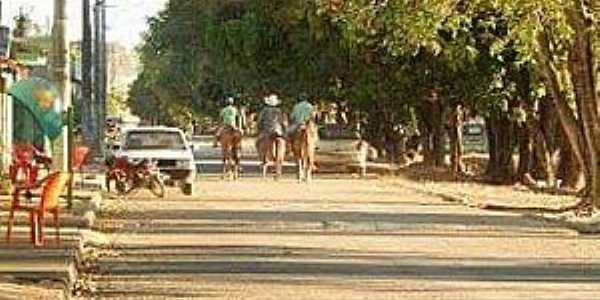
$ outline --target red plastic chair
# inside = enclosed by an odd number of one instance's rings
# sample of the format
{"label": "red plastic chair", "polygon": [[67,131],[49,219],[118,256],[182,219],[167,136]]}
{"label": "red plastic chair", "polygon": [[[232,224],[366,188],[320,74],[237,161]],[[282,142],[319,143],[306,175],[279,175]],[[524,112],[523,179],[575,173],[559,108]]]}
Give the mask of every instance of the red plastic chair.
{"label": "red plastic chair", "polygon": [[9,177],[12,184],[16,184],[19,179],[19,174],[22,174],[23,178],[22,184],[27,185],[31,185],[35,183],[37,179],[38,172],[37,168],[33,165],[34,153],[34,147],[29,144],[20,144],[14,146],[13,156],[11,165],[9,167]]}
{"label": "red plastic chair", "polygon": [[84,176],[83,167],[85,164],[87,160],[90,153],[90,151],[89,147],[85,146],[77,146],[74,150],[72,160],[72,164],[73,170],[78,170],[81,175],[81,186],[84,187]]}
{"label": "red plastic chair", "polygon": [[[32,244],[37,247],[44,245],[44,220],[46,212],[53,214],[56,231],[56,243],[60,243],[59,203],[60,196],[69,181],[70,177],[68,173],[56,172],[49,175],[43,179],[30,186],[15,186],[10,211],[6,237],[7,243],[11,243],[11,236],[15,212],[20,211],[25,211],[29,212],[30,221],[31,227],[30,236]],[[41,189],[41,200],[35,201],[30,189]],[[21,195],[25,196],[26,204],[21,201]]]}

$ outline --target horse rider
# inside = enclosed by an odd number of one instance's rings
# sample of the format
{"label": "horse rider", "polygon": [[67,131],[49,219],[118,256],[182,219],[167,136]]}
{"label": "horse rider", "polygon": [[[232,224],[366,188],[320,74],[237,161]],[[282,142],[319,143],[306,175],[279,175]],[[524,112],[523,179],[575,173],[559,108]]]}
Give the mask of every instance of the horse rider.
{"label": "horse rider", "polygon": [[282,111],[279,107],[280,101],[277,95],[272,94],[269,96],[264,98],[264,102],[266,106],[261,110],[258,117],[257,124],[259,135],[259,140],[265,137],[270,137],[275,136],[280,137],[284,137],[285,117]]}
{"label": "horse rider", "polygon": [[[312,104],[310,103],[308,95],[304,93],[301,93],[298,99],[298,102],[294,106],[290,118],[290,125],[287,132],[287,135],[290,141],[293,138],[297,131],[300,126],[310,120],[315,120],[316,113],[314,108]],[[317,137],[318,140],[318,134]]]}
{"label": "horse rider", "polygon": [[234,101],[235,102],[233,97],[227,97],[225,102],[226,106],[221,110],[220,115],[221,126],[217,131],[215,135],[215,139],[212,147],[217,147],[220,140],[222,134],[228,130],[238,130],[237,124],[239,117],[239,113],[237,109],[234,105]]}

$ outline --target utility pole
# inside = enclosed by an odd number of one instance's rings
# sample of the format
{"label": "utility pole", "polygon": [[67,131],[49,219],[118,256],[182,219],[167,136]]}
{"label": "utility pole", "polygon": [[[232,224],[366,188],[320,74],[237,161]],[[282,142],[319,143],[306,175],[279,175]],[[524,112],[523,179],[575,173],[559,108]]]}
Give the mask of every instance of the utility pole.
{"label": "utility pole", "polygon": [[100,145],[97,134],[97,119],[95,103],[93,96],[93,85],[92,74],[93,70],[92,61],[93,50],[92,39],[91,9],[90,0],[82,0],[82,5],[83,9],[82,16],[83,29],[82,36],[82,44],[81,48],[82,52],[81,60],[82,70],[82,92],[81,113],[82,129],[83,137],[86,143],[93,151],[93,153],[100,154]]}
{"label": "utility pole", "polygon": [[101,51],[99,54],[101,58],[101,86],[100,109],[99,114],[101,118],[100,127],[99,129],[102,149],[106,149],[105,141],[106,109],[107,106],[108,72],[107,41],[106,36],[107,23],[106,20],[106,5],[105,0],[103,0],[101,6],[100,13],[101,11]]}
{"label": "utility pole", "polygon": [[96,137],[99,142],[100,155],[104,153],[104,146],[105,102],[106,88],[103,82],[105,77],[105,62],[104,58],[105,48],[105,34],[104,34],[106,23],[105,25],[104,8],[105,0],[96,0],[94,7],[94,51],[93,55],[94,59],[94,92],[96,108],[95,113],[97,117],[96,124]]}
{"label": "utility pole", "polygon": [[[58,89],[59,93],[59,101],[56,101],[55,108],[60,113],[67,111],[71,106],[71,90],[70,81],[69,50],[66,31],[67,20],[66,7],[66,0],[54,0],[54,22],[52,31],[53,41],[53,48],[51,70],[52,78]],[[53,154],[55,166],[66,172],[68,168],[68,153],[67,148],[69,140],[68,139],[67,129],[63,126],[63,134],[57,141],[55,145]]]}

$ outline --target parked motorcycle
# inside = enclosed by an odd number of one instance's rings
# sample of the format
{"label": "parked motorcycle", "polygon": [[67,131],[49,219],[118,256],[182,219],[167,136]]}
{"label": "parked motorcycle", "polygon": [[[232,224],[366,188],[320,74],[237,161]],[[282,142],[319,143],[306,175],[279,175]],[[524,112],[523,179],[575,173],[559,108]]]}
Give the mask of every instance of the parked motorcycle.
{"label": "parked motorcycle", "polygon": [[127,158],[122,157],[120,158],[113,158],[111,161],[107,161],[108,169],[106,173],[106,184],[109,191],[110,191],[110,182],[114,181],[117,192],[124,196],[140,188],[148,188],[153,195],[162,198],[165,196],[165,185],[158,168],[155,162],[145,159],[135,163],[130,162]]}

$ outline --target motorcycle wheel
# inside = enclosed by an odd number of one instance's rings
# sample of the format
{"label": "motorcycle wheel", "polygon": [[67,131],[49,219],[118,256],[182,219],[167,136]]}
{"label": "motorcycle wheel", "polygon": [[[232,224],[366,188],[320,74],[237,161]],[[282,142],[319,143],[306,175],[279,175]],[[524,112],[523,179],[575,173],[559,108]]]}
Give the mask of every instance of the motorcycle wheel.
{"label": "motorcycle wheel", "polygon": [[115,185],[117,192],[121,195],[126,195],[128,191],[127,184],[125,181],[126,180],[118,179],[116,180],[115,181]]}
{"label": "motorcycle wheel", "polygon": [[165,196],[165,186],[162,180],[161,180],[156,176],[151,176],[149,180],[149,185],[148,187],[151,193],[157,197],[162,198]]}

